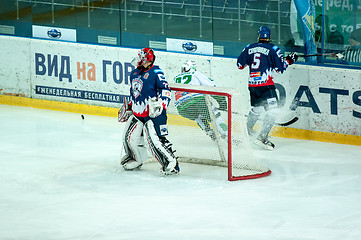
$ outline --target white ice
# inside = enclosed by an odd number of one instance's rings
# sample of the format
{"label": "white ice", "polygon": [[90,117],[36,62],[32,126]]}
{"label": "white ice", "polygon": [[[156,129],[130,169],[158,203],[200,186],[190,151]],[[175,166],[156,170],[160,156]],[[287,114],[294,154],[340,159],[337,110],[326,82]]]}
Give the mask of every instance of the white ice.
{"label": "white ice", "polygon": [[227,182],[225,168],[188,164],[181,164],[181,175],[162,178],[159,174],[160,165],[156,162],[144,165],[142,171],[126,172],[118,166],[121,153],[121,137],[123,126],[114,118],[85,115],[84,121],[79,114],[10,106],[0,104],[0,240],[77,240],[154,239],[158,240],[181,239],[216,240],[220,239],[271,240],[357,240],[361,239],[361,147],[291,139],[273,138],[276,148],[273,152],[255,149],[255,153],[262,163],[270,167],[272,174],[268,177],[252,180]]}

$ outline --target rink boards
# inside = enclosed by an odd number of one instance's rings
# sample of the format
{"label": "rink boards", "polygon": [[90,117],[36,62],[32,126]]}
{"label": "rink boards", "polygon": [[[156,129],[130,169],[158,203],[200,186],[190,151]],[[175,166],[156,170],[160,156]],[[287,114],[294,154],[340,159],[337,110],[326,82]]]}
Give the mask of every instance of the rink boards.
{"label": "rink boards", "polygon": [[[0,75],[0,103],[4,104],[36,107],[48,109],[109,116],[116,117],[123,96],[129,95],[129,75],[134,67],[129,63],[136,56],[139,49],[112,47],[65,42],[4,36],[0,36],[0,49],[2,53]],[[290,67],[284,74],[275,74],[275,82],[286,111],[294,98],[300,97],[300,104],[296,110],[291,112],[287,117],[299,116],[299,121],[287,128],[275,127],[273,132],[275,136],[324,141],[357,145],[361,145],[361,70],[311,66],[296,64]],[[186,60],[193,60],[197,62],[198,70],[204,73],[214,80],[217,86],[240,89],[242,96],[242,113],[247,114],[249,110],[249,99],[247,85],[248,69],[241,71],[236,68],[236,59],[168,52],[156,51],[156,64],[162,68],[168,81],[172,82],[174,77],[179,73],[182,63]],[[180,121],[169,116],[170,123]]]}

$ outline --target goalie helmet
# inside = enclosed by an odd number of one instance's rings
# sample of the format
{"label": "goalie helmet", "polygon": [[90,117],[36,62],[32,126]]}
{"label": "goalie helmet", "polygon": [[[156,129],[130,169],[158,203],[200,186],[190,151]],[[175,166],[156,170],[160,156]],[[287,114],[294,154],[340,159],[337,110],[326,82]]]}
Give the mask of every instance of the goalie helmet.
{"label": "goalie helmet", "polygon": [[188,60],[182,65],[181,70],[182,73],[189,72],[191,70],[196,70],[196,63],[197,62]]}
{"label": "goalie helmet", "polygon": [[143,49],[139,51],[138,55],[139,59],[138,63],[138,67],[142,65],[146,62],[152,62],[152,64],[154,63],[155,59],[154,50],[150,48],[143,48]]}
{"label": "goalie helmet", "polygon": [[270,42],[271,36],[271,31],[269,27],[265,26],[261,26],[258,30],[258,39],[269,39]]}

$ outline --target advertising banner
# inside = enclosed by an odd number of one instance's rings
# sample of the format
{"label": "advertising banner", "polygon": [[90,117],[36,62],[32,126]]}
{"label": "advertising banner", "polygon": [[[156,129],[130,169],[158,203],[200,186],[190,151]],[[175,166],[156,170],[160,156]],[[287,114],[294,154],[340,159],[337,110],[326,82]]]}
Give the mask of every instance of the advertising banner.
{"label": "advertising banner", "polygon": [[187,40],[177,39],[168,38],[166,39],[167,51],[173,51],[187,53],[193,53],[209,55],[213,55],[213,43],[211,42],[195,41],[191,40]]}
{"label": "advertising banner", "polygon": [[123,97],[129,94],[129,77],[130,73],[134,68],[129,61],[137,54],[137,50],[133,49],[128,51],[123,51],[119,48],[102,46],[89,45],[85,47],[81,44],[74,43],[70,46],[64,47],[67,43],[55,41],[48,41],[45,45],[43,41],[33,41],[30,47],[31,69],[31,75],[34,97],[42,99],[66,101],[85,104],[94,104],[102,106],[117,107],[123,101]]}
{"label": "advertising banner", "polygon": [[33,37],[38,38],[50,39],[55,40],[60,40],[76,42],[76,31],[75,29],[61,28],[55,27],[43,26],[33,25],[32,27]]}
{"label": "advertising banner", "polygon": [[[21,96],[37,99],[118,108],[121,104],[124,96],[129,96],[130,82],[130,74],[135,67],[131,64],[131,60],[137,55],[139,49],[91,45],[59,41],[55,41],[4,36],[0,36],[0,49],[4,57],[0,59],[1,67],[0,72],[0,95]],[[347,134],[359,136],[361,132],[360,122],[361,116],[361,101],[360,70],[352,69],[331,68],[294,64],[285,73],[275,75],[276,85],[280,99],[285,99],[285,105],[287,109],[293,99],[298,99],[299,104],[293,113],[300,119],[292,126],[301,129]],[[239,100],[242,104],[242,109],[234,109],[246,115],[250,108],[247,86],[248,70],[240,71],[236,65],[236,59],[178,53],[174,52],[156,51],[156,63],[165,73],[166,79],[171,83],[176,76],[181,72],[181,67],[185,60],[194,60],[197,64],[197,69],[213,79],[218,87],[229,87],[241,89],[242,95]]]}

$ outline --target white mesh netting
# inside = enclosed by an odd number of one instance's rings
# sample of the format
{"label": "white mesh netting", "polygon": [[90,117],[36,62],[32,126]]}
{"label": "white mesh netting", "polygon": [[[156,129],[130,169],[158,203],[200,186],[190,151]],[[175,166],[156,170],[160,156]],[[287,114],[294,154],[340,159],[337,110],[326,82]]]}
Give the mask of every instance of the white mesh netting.
{"label": "white mesh netting", "polygon": [[176,150],[176,155],[180,157],[180,161],[203,164],[228,167],[228,180],[236,180],[256,178],[269,175],[271,172],[268,168],[259,164],[254,155],[246,129],[246,118],[241,112],[241,95],[237,90],[225,88],[197,86],[180,84],[171,84],[172,94],[172,100],[168,109],[168,125],[169,133],[168,138],[173,145],[173,149]]}

